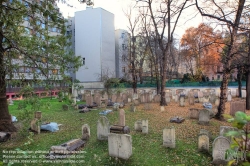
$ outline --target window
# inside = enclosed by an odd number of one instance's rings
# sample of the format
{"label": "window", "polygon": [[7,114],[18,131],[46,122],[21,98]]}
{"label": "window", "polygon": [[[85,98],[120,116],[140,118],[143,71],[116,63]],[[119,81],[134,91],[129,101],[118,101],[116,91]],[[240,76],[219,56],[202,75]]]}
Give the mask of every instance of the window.
{"label": "window", "polygon": [[125,67],[122,67],[122,72],[125,73]]}
{"label": "window", "polygon": [[29,8],[29,4],[30,3],[26,2],[23,4],[28,8]]}
{"label": "window", "polygon": [[220,79],[220,75],[217,75],[217,79],[219,80]]}
{"label": "window", "polygon": [[39,32],[37,32],[36,35],[38,37],[40,37],[41,36]]}
{"label": "window", "polygon": [[122,40],[124,38],[125,34],[126,33],[122,33],[121,36]]}
{"label": "window", "polygon": [[212,80],[214,80],[214,77],[212,77]]}
{"label": "window", "polygon": [[36,22],[36,25],[40,25],[41,23],[40,19],[39,21],[38,19]]}
{"label": "window", "polygon": [[20,73],[24,73],[25,69],[24,71],[24,67],[19,67],[19,71]]}
{"label": "window", "polygon": [[24,19],[25,21],[29,21],[29,17],[27,16],[25,16]]}
{"label": "window", "polygon": [[125,44],[122,44],[122,49],[125,50],[126,48]]}
{"label": "window", "polygon": [[32,68],[28,67],[26,67],[25,70],[26,73],[31,73],[32,72]]}
{"label": "window", "polygon": [[125,55],[122,55],[122,61],[125,62],[126,60],[126,59]]}
{"label": "window", "polygon": [[83,65],[85,65],[85,58],[81,59],[83,60]]}

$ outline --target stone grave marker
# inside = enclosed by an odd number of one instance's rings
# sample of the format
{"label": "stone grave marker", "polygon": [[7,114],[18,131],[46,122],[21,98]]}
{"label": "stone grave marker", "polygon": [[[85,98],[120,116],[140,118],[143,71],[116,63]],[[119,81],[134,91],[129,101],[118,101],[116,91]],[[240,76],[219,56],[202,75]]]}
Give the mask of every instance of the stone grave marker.
{"label": "stone grave marker", "polygon": [[9,105],[14,105],[14,103],[11,97],[8,101],[9,101]]}
{"label": "stone grave marker", "polygon": [[141,103],[145,103],[146,101],[145,94],[141,94],[140,97],[140,101]]}
{"label": "stone grave marker", "polygon": [[228,94],[227,99],[227,101],[230,101],[228,102],[232,101],[232,97],[231,94]]}
{"label": "stone grave marker", "polygon": [[31,121],[30,126],[31,130],[37,132],[39,135],[40,133],[40,127],[39,120],[36,118],[35,118]]}
{"label": "stone grave marker", "polygon": [[108,138],[109,132],[110,134],[110,129],[109,120],[106,118],[108,117],[102,116],[101,115],[97,123],[97,139],[100,140],[107,140]]}
{"label": "stone grave marker", "polygon": [[220,100],[219,98],[216,98],[215,102],[215,106],[219,106]]}
{"label": "stone grave marker", "polygon": [[90,126],[88,124],[84,124],[82,127],[82,140],[88,141],[90,137]]}
{"label": "stone grave marker", "polygon": [[185,105],[185,97],[181,96],[180,95],[180,100],[179,105],[182,107],[186,106]]}
{"label": "stone grave marker", "polygon": [[199,109],[194,108],[190,108],[190,116],[189,114],[190,119],[199,119]]}
{"label": "stone grave marker", "polygon": [[114,94],[112,94],[111,98],[112,102],[116,102],[117,96]]}
{"label": "stone grave marker", "polygon": [[121,103],[122,101],[122,99],[120,95],[117,95],[116,101],[117,103]]}
{"label": "stone grave marker", "polygon": [[164,106],[160,106],[160,110],[161,112],[165,111],[165,107]]}
{"label": "stone grave marker", "polygon": [[128,102],[128,95],[124,93],[123,95],[122,93],[122,100],[126,105]]}
{"label": "stone grave marker", "polygon": [[131,112],[135,112],[136,110],[136,106],[133,104],[130,105],[130,110]]}
{"label": "stone grave marker", "polygon": [[148,120],[142,120],[142,133],[144,134],[148,134]]}
{"label": "stone grave marker", "polygon": [[204,98],[203,96],[203,101],[204,103],[208,103],[209,101],[209,96],[205,96]]}
{"label": "stone grave marker", "polygon": [[242,90],[242,98],[246,98],[246,90]]}
{"label": "stone grave marker", "polygon": [[170,128],[165,128],[163,131],[163,146],[171,148],[175,148],[175,128],[173,127],[168,127]]}
{"label": "stone grave marker", "polygon": [[114,157],[120,158],[125,160],[129,159],[132,154],[132,137],[130,135],[126,134],[120,134],[110,133],[108,136],[108,144],[109,156]]}
{"label": "stone grave marker", "polygon": [[136,131],[140,131],[141,133],[142,129],[142,120],[137,120],[134,125],[134,127]]}
{"label": "stone grave marker", "polygon": [[231,95],[232,97],[236,97],[236,89],[231,89]]}
{"label": "stone grave marker", "polygon": [[220,130],[219,135],[225,137],[231,142],[232,138],[231,136],[226,136],[225,134],[230,131],[235,131],[238,129],[230,126],[220,126]]}
{"label": "stone grave marker", "polygon": [[230,104],[230,115],[234,116],[237,111],[247,112],[246,111],[246,102],[242,101],[232,101]]}
{"label": "stone grave marker", "polygon": [[137,106],[140,104],[139,100],[137,99],[134,100],[134,105]]}
{"label": "stone grave marker", "polygon": [[92,95],[88,95],[84,98],[86,98],[86,105],[92,105],[93,103]]}
{"label": "stone grave marker", "polygon": [[188,98],[189,102],[189,105],[194,105],[194,100],[195,100],[193,92],[189,92]]}
{"label": "stone grave marker", "polygon": [[198,140],[198,150],[204,152],[209,152],[209,136],[207,134],[203,133],[201,133],[200,135],[199,133]]}
{"label": "stone grave marker", "polygon": [[101,106],[101,97],[98,93],[98,95],[95,95],[94,100],[94,102],[98,105],[96,106]]}
{"label": "stone grave marker", "polygon": [[170,93],[168,92],[166,92],[165,97],[166,103],[170,103],[171,99],[170,98]]}
{"label": "stone grave marker", "polygon": [[202,109],[201,111],[200,109],[199,116],[199,122],[198,123],[202,125],[208,125],[210,120],[210,111],[206,109]]}
{"label": "stone grave marker", "polygon": [[40,111],[36,111],[35,114],[34,118],[38,119],[39,121],[42,117],[42,112]]}
{"label": "stone grave marker", "polygon": [[211,93],[209,96],[209,102],[213,104],[214,104],[216,100],[216,96],[215,93]]}
{"label": "stone grave marker", "polygon": [[213,146],[212,144],[213,149],[212,150],[213,164],[218,164],[216,165],[223,164],[221,165],[226,164],[227,164],[226,157],[225,159],[226,150],[230,148],[230,142],[226,137],[220,136],[218,137],[213,141]]}
{"label": "stone grave marker", "polygon": [[125,126],[125,111],[122,109],[120,109],[119,114],[119,125],[121,126]]}
{"label": "stone grave marker", "polygon": [[144,103],[144,110],[151,110],[152,108],[151,103]]}
{"label": "stone grave marker", "polygon": [[158,93],[158,95],[155,95],[153,99],[153,100],[155,103],[159,103],[161,99],[161,97]]}

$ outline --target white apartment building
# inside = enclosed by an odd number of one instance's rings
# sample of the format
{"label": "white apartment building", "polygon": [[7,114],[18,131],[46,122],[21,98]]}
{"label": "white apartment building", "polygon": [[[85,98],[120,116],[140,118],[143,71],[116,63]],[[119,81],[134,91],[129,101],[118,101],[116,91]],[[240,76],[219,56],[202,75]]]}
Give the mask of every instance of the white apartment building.
{"label": "white apartment building", "polygon": [[82,82],[94,82],[101,81],[100,78],[107,74],[111,77],[116,77],[115,70],[116,66],[115,65],[115,43],[114,14],[111,13],[101,8],[97,8],[87,7],[87,9],[82,11],[75,12],[74,24],[73,35],[75,47],[75,56],[81,56],[83,65],[75,74],[75,78]]}
{"label": "white apartment building", "polygon": [[115,29],[115,54],[116,60],[115,58],[116,68],[116,77],[118,78],[120,78],[127,77],[125,78],[129,77],[127,76],[129,68],[128,69],[129,55],[129,51],[130,45],[129,47],[130,39],[130,34],[125,30],[121,29],[117,29],[116,31]]}

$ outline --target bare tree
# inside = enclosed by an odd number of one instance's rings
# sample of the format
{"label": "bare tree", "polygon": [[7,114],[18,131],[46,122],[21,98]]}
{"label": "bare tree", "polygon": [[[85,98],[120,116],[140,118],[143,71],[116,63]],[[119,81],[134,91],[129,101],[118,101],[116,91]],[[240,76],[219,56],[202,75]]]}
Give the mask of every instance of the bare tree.
{"label": "bare tree", "polygon": [[[165,98],[165,89],[167,70],[167,60],[171,58],[172,54],[171,53],[171,48],[173,41],[173,35],[177,24],[181,14],[187,2],[186,0],[180,1],[171,1],[169,0],[156,2],[152,0],[138,0],[138,6],[142,8],[147,8],[148,10],[147,16],[151,18],[150,22],[152,27],[161,52],[161,61],[160,59],[161,64],[160,69],[161,73],[160,77],[161,79],[161,100],[160,105],[167,105]],[[166,39],[165,35],[168,37]],[[167,39],[167,42],[164,40]],[[166,35],[166,31],[167,31],[167,35]]]}

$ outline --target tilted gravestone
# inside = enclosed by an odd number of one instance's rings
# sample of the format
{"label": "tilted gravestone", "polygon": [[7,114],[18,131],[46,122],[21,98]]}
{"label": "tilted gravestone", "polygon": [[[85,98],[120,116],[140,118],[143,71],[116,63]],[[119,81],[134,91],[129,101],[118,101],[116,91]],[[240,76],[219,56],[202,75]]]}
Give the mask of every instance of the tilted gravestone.
{"label": "tilted gravestone", "polygon": [[171,148],[175,148],[175,128],[173,127],[168,127],[170,128],[165,128],[163,131],[163,146]]}
{"label": "tilted gravestone", "polygon": [[204,110],[200,110],[199,115],[199,122],[198,123],[202,125],[208,125],[210,120],[210,111],[206,109],[202,109]]}
{"label": "tilted gravestone", "polygon": [[110,133],[108,136],[108,146],[109,156],[114,157],[115,157],[127,160],[128,159],[129,159],[132,154],[132,137],[130,135],[126,134],[120,134]]}
{"label": "tilted gravestone", "polygon": [[98,121],[97,124],[97,139],[100,140],[107,140],[108,138],[109,132],[110,134],[110,128],[109,121],[105,116],[101,116]]}
{"label": "tilted gravestone", "polygon": [[234,116],[237,111],[240,111],[245,112],[246,110],[246,102],[242,101],[232,101],[230,104],[230,115]]}
{"label": "tilted gravestone", "polygon": [[38,119],[36,118],[35,118],[31,121],[30,126],[31,130],[39,134],[40,134],[40,124]]}
{"label": "tilted gravestone", "polygon": [[198,150],[204,152],[209,152],[209,136],[207,134],[203,133],[201,133],[200,135],[199,133],[198,140]]}
{"label": "tilted gravestone", "polygon": [[231,142],[232,141],[232,137],[230,136],[226,136],[226,132],[227,133],[230,131],[235,131],[238,129],[230,126],[220,126],[220,130],[219,135],[225,137]]}
{"label": "tilted gravestone", "polygon": [[87,140],[85,141],[89,140],[90,136],[90,128],[88,124],[84,124],[82,127],[82,140]]}
{"label": "tilted gravestone", "polygon": [[226,154],[226,150],[230,148],[230,141],[226,138],[222,136],[220,136],[216,138],[213,143],[212,148],[213,146],[212,154],[213,160],[213,164],[218,164],[216,165],[223,164],[227,164],[227,161],[225,156]]}
{"label": "tilted gravestone", "polygon": [[194,105],[194,100],[195,100],[193,92],[189,92],[188,98],[189,102],[189,105]]}

